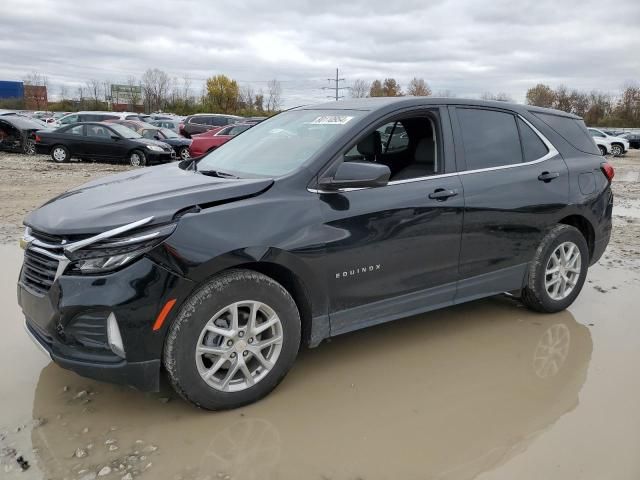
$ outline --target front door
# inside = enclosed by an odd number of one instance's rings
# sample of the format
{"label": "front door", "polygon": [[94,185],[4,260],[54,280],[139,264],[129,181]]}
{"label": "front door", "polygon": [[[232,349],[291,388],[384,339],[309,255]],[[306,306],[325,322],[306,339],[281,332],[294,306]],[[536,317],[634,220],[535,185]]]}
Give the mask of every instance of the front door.
{"label": "front door", "polygon": [[[382,187],[319,193],[325,222],[327,281],[329,285],[331,333],[333,335],[420,312],[451,303],[455,294],[464,202],[461,182],[456,173],[446,173],[452,166],[452,150],[445,159],[443,144],[450,140],[450,130],[442,131],[436,112],[423,111],[421,115],[398,119],[377,127],[373,132],[365,134],[354,147],[346,150],[343,161],[350,161],[356,151],[358,161],[367,160],[387,164],[393,172],[389,184]],[[397,142],[392,138],[396,133],[406,140]]]}

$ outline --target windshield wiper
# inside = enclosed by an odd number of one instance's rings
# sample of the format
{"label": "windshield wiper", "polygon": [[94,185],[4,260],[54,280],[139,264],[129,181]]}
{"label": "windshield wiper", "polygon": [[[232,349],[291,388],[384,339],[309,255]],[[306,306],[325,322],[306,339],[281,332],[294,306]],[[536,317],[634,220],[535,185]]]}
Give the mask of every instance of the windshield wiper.
{"label": "windshield wiper", "polygon": [[198,172],[204,175],[212,176],[222,178],[227,178],[237,179],[241,178],[237,176],[229,173],[218,170],[198,170]]}

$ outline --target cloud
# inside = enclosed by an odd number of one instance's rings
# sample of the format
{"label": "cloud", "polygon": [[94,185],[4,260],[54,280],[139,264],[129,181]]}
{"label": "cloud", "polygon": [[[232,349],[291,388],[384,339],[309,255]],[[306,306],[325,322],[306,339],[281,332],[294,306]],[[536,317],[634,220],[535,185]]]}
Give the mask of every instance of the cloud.
{"label": "cloud", "polygon": [[632,0],[614,2],[538,0],[477,2],[472,0],[383,2],[359,0],[343,1],[195,1],[111,0],[107,2],[79,2],[68,0],[3,0],[0,45],[0,79],[19,80],[31,70],[47,74],[54,96],[62,83],[71,89],[91,78],[123,83],[129,75],[140,76],[148,68],[159,68],[178,78],[189,76],[196,92],[207,77],[223,72],[256,89],[264,88],[268,79],[277,78],[283,83],[283,95],[287,106],[324,100],[328,92],[322,90],[338,65],[347,80],[395,77],[404,86],[414,76],[423,77],[435,91],[449,90],[460,96],[477,96],[484,92],[505,92],[522,101],[527,88],[537,82],[615,92],[626,82],[640,79],[640,2]]}

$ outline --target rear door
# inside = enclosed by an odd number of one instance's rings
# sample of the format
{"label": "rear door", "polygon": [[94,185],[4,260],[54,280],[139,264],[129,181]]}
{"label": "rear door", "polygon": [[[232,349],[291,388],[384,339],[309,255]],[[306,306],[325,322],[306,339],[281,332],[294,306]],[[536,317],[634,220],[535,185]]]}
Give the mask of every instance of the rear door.
{"label": "rear door", "polygon": [[475,107],[449,107],[452,115],[457,148],[457,157],[465,197],[464,220],[460,257],[460,280],[456,299],[465,299],[520,288],[527,266],[545,233],[555,220],[557,213],[565,207],[568,201],[568,171],[564,161],[554,147],[528,121],[510,111]]}

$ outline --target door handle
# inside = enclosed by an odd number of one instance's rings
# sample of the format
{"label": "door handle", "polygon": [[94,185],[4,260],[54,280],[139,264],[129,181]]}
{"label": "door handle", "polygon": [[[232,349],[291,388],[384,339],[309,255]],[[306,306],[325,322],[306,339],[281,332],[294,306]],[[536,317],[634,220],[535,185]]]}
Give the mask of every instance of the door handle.
{"label": "door handle", "polygon": [[458,194],[457,190],[451,190],[442,188],[438,188],[428,195],[429,199],[434,199],[440,201],[444,201],[451,197],[455,196]]}
{"label": "door handle", "polygon": [[559,177],[560,176],[560,172],[549,172],[545,171],[540,174],[537,178],[541,181],[547,183],[554,179]]}

